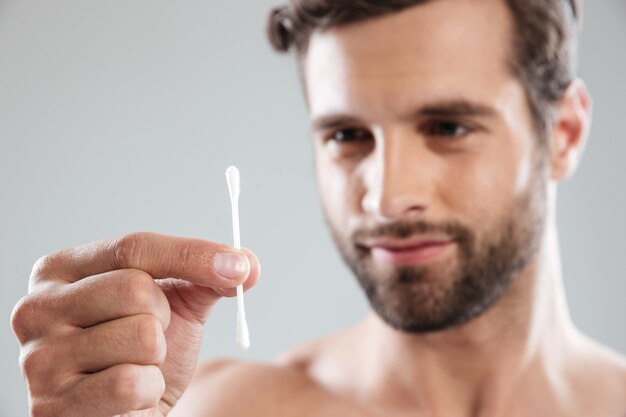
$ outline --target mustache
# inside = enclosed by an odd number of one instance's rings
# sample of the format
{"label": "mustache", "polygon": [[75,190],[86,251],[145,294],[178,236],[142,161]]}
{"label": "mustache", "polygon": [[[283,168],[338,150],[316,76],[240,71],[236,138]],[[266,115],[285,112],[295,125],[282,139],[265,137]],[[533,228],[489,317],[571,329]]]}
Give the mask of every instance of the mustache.
{"label": "mustache", "polygon": [[371,239],[387,238],[398,239],[405,239],[415,235],[428,234],[443,234],[461,243],[467,242],[471,241],[474,235],[472,231],[467,227],[460,223],[455,221],[447,221],[438,223],[434,223],[423,221],[417,221],[415,222],[403,222],[389,223],[370,227],[358,228],[352,234],[352,241],[358,243]]}

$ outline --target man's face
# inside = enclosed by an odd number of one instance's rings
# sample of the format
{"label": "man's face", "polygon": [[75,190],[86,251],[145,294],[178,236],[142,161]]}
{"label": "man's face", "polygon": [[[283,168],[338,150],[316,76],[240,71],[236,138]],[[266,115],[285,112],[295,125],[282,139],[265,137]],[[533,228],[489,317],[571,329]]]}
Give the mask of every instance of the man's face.
{"label": "man's face", "polygon": [[467,322],[494,304],[537,251],[543,230],[546,186],[545,167],[521,84],[511,75],[507,65],[511,44],[512,22],[505,4],[500,0],[436,0],[388,16],[314,34],[302,62],[314,135],[318,182],[327,220],[342,256],[354,272],[378,315],[395,328],[412,332],[436,331]]}

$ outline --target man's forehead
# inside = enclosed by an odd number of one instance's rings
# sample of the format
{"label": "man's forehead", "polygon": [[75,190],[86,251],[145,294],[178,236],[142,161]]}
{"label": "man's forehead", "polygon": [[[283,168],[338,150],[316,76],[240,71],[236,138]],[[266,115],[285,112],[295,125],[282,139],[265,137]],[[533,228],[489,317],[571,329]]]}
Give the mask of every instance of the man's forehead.
{"label": "man's forehead", "polygon": [[362,102],[372,100],[372,95],[381,100],[401,100],[408,89],[427,95],[440,95],[436,99],[446,99],[440,94],[464,92],[467,99],[473,89],[478,92],[494,87],[495,77],[501,77],[504,83],[510,76],[507,65],[510,53],[511,19],[504,0],[434,0],[397,13],[312,34],[307,53],[302,62],[310,109],[313,116],[321,106],[327,112],[330,105],[341,108],[355,104],[346,101]]}

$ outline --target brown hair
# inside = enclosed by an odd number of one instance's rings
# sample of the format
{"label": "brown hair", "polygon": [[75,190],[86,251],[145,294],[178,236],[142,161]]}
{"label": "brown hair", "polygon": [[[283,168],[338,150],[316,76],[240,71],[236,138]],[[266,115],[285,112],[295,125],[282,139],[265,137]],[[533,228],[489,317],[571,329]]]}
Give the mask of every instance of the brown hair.
{"label": "brown hair", "polygon": [[[505,0],[512,14],[514,23],[513,52],[509,64],[511,71],[521,82],[524,87],[536,127],[541,137],[545,134],[553,121],[554,105],[561,99],[564,92],[576,73],[577,34],[580,23],[580,0]],[[269,39],[275,50],[286,53],[294,47],[301,57],[306,53],[308,43],[313,32],[318,30],[323,31],[331,28],[386,15],[433,0],[290,0],[289,3],[273,8],[269,16],[267,30]]]}

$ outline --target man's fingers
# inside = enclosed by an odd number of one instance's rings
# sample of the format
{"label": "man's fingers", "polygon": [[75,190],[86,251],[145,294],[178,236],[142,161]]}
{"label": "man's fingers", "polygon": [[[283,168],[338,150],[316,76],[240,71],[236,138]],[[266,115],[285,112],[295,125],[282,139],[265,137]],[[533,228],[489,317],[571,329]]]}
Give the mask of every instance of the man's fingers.
{"label": "man's fingers", "polygon": [[68,285],[55,285],[25,297],[18,305],[12,319],[24,340],[29,340],[50,334],[71,334],[78,328],[86,328],[115,319],[142,314],[151,314],[159,319],[164,330],[168,327],[171,315],[170,305],[160,286],[145,272],[137,270],[119,270],[88,277]]}
{"label": "man's fingers", "polygon": [[58,350],[58,354],[63,356],[67,354],[67,358],[57,358],[68,362],[67,371],[78,373],[93,373],[121,363],[132,363],[142,365],[161,365],[165,359],[167,347],[164,332],[159,320],[154,316],[147,314],[142,314],[118,319],[76,332],[68,336],[63,336],[63,348]]}
{"label": "man's fingers", "polygon": [[67,249],[45,257],[38,261],[34,268],[31,283],[34,286],[50,280],[70,282],[74,282],[88,276],[121,269],[138,269],[146,272],[154,278],[176,278],[185,280],[197,285],[218,288],[231,288],[241,283],[248,277],[251,267],[249,258],[240,251],[226,245],[197,239],[166,236],[154,233],[133,233],[119,238],[95,242],[75,248]]}
{"label": "man's fingers", "polygon": [[62,409],[66,411],[63,415],[76,416],[109,417],[116,415],[121,415],[133,410],[139,410],[157,407],[165,389],[165,384],[163,376],[159,368],[153,365],[144,365],[120,364],[83,378],[72,388],[65,400],[66,404]]}
{"label": "man's fingers", "polygon": [[[20,340],[28,340],[48,334],[55,328],[54,332],[64,332],[71,333],[76,327],[85,328],[119,318],[141,314],[151,314],[159,318],[164,329],[168,327],[171,314],[170,293],[168,297],[164,292],[169,287],[160,281],[156,281],[146,272],[136,269],[121,269],[87,277],[65,285],[46,286],[23,298],[15,308],[12,318],[12,325]],[[174,293],[184,298],[182,305],[188,308],[192,308],[197,316],[204,316],[207,310],[221,297],[231,297],[236,295],[235,288],[206,287],[192,284],[178,286]],[[256,256],[247,249],[242,249],[241,253],[248,258],[249,270],[249,277],[244,284],[244,290],[251,288],[257,281],[260,275],[260,265]]]}
{"label": "man's fingers", "polygon": [[29,385],[32,415],[97,416],[107,417],[158,406],[165,388],[164,375],[158,365],[169,370],[167,376],[177,396],[188,382],[197,356],[202,329],[198,322],[206,319],[211,307],[225,292],[245,282],[247,289],[257,281],[260,270],[258,260],[251,252],[204,240],[173,237],[149,233],[134,233],[115,239],[105,240],[58,252],[43,258],[34,266],[27,296],[22,298],[13,311],[11,324],[22,346],[21,365]]}
{"label": "man's fingers", "polygon": [[170,307],[165,295],[159,286],[148,273],[134,269],[124,269],[105,273],[89,277],[62,288],[64,301],[59,307],[65,310],[59,312],[59,318],[78,327],[88,327],[119,318],[141,314],[151,314],[159,318],[164,329],[168,328],[170,317]]}

